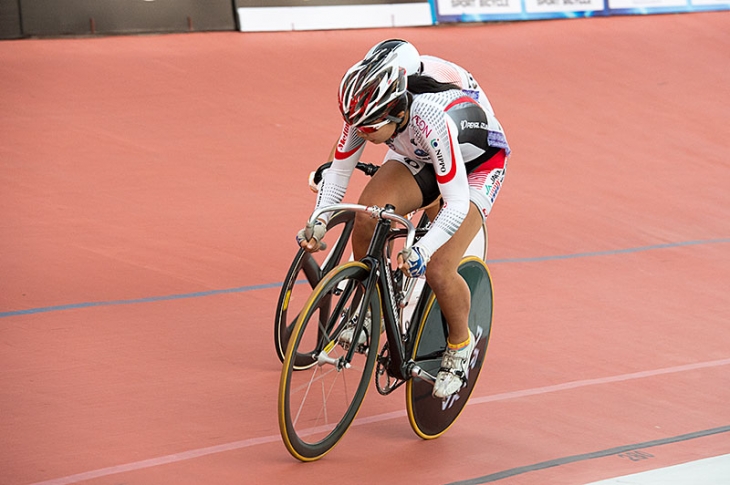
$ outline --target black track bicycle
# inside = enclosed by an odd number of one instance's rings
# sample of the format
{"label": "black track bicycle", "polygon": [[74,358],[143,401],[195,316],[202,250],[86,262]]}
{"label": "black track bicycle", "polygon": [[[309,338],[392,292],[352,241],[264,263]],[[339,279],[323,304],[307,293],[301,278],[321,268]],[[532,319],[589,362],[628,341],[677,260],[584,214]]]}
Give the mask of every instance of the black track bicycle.
{"label": "black track bicycle", "polygon": [[[274,327],[274,343],[278,358],[283,362],[289,338],[301,309],[314,288],[327,273],[342,263],[351,253],[349,243],[354,224],[354,211],[342,210],[335,213],[330,219],[327,226],[327,241],[334,241],[327,250],[311,254],[299,248],[288,270],[280,291],[275,312]],[[423,288],[423,280],[411,281],[407,289],[408,305],[404,305],[404,320],[410,321],[413,310]],[[474,255],[484,259],[486,250],[486,227],[483,227],[465,254]],[[310,174],[309,185],[313,192],[317,191],[324,172],[331,166],[331,161],[321,165]],[[355,167],[369,177],[374,175],[380,166],[359,161]],[[418,220],[416,228],[425,228],[429,221],[424,211],[419,214],[411,214],[411,220]],[[295,363],[295,369],[300,366],[298,359]]]}
{"label": "black track bicycle", "polygon": [[[357,415],[374,374],[377,391],[386,396],[405,383],[407,411],[412,430],[423,439],[433,439],[443,434],[460,415],[473,389],[484,361],[491,329],[492,309],[492,290],[490,274],[483,260],[472,255],[463,259],[458,270],[468,284],[471,292],[469,327],[477,340],[470,362],[467,385],[446,400],[434,399],[431,393],[445,347],[448,330],[436,300],[428,285],[424,285],[408,320],[403,319],[403,310],[408,304],[414,280],[406,277],[394,267],[396,247],[411,247],[426,231],[425,227],[417,229],[408,219],[395,213],[392,206],[381,208],[350,204],[340,204],[315,211],[309,222],[311,228],[319,215],[328,212],[365,212],[378,220],[367,255],[361,261],[351,261],[329,270],[323,275],[300,310],[288,336],[280,381],[278,410],[280,431],[286,448],[296,459],[311,462],[322,457],[339,442]],[[339,336],[345,328],[354,325],[353,345],[344,345]],[[367,330],[369,318],[371,328],[382,324],[386,341],[379,347],[381,332]],[[393,222],[406,228],[393,227]]]}

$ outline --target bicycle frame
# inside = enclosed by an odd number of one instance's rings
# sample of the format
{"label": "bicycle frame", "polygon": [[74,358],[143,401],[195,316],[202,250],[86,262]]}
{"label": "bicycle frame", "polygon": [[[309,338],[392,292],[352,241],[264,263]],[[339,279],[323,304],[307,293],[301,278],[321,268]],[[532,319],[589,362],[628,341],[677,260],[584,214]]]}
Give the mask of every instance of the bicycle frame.
{"label": "bicycle frame", "polygon": [[[392,378],[403,381],[415,376],[433,383],[434,378],[420,369],[409,357],[413,340],[409,335],[418,329],[412,323],[408,329],[402,328],[400,320],[401,314],[399,303],[404,299],[405,295],[396,295],[396,286],[390,270],[390,262],[386,256],[386,249],[390,240],[403,236],[402,230],[393,230],[391,221],[395,221],[403,225],[407,229],[405,246],[408,250],[415,241],[417,230],[409,220],[395,213],[393,205],[388,205],[384,208],[366,206],[355,204],[339,204],[320,209],[312,214],[308,227],[312,227],[320,215],[325,212],[344,210],[369,213],[371,217],[378,219],[367,253],[360,261],[371,269],[361,302],[369,302],[373,291],[378,291],[387,340],[389,355],[389,362],[387,368],[388,375]],[[345,365],[351,361],[356,350],[352,345],[345,357]],[[359,318],[356,325],[355,336],[363,330],[364,318]],[[421,235],[425,233],[425,229],[421,229]],[[377,321],[372,325],[378,325]]]}

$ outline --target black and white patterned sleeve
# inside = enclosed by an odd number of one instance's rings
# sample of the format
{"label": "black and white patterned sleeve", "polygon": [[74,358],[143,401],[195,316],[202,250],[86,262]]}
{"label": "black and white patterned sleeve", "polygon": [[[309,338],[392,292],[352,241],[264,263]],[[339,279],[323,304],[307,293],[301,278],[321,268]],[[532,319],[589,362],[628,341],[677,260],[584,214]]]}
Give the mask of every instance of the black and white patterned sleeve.
{"label": "black and white patterned sleeve", "polygon": [[[356,135],[355,130],[345,123],[342,132],[338,141],[331,167],[324,172],[316,203],[315,210],[324,207],[340,203],[344,197],[352,174],[358,161],[359,161],[365,146],[365,141]],[[328,221],[332,214],[327,212],[322,218]]]}

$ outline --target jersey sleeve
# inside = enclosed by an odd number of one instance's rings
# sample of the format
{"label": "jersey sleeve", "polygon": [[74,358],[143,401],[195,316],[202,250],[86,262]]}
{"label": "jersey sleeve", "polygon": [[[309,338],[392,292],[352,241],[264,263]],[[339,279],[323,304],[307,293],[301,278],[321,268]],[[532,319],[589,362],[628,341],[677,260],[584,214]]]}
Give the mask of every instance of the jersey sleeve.
{"label": "jersey sleeve", "polygon": [[434,168],[436,179],[444,204],[426,235],[417,242],[415,246],[425,250],[428,255],[432,255],[452,237],[468,214],[470,201],[469,194],[469,188],[466,169],[458,144],[458,128],[450,117],[441,111],[430,118],[428,125],[433,128],[422,134],[422,146],[429,154]]}
{"label": "jersey sleeve", "polygon": [[[315,207],[317,209],[340,203],[344,197],[351,176],[364,150],[365,140],[357,136],[354,129],[345,123],[338,141],[330,168],[324,172]],[[327,212],[321,218],[327,222],[332,214]]]}

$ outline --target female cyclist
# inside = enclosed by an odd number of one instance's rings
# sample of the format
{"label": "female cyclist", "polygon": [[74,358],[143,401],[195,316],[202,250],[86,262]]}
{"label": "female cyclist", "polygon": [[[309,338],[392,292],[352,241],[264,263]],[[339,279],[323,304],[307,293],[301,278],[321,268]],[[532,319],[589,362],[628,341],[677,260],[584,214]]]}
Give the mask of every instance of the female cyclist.
{"label": "female cyclist", "polygon": [[[398,255],[399,268],[414,278],[424,274],[437,299],[448,324],[448,343],[433,390],[434,397],[445,399],[466,384],[467,369],[475,343],[474,337],[468,329],[470,298],[468,286],[456,270],[462,256],[489,213],[503,181],[509,149],[503,129],[495,117],[485,97],[478,102],[456,84],[438,82],[432,77],[419,74],[407,76],[394,50],[375,47],[365,58],[349,69],[341,81],[339,91],[339,107],[345,123],[334,153],[332,166],[324,175],[317,199],[316,208],[339,203],[344,196],[350,177],[367,141],[389,146],[384,163],[362,192],[358,203],[368,205],[393,204],[399,214],[406,214],[430,204],[440,196],[443,204],[428,232],[408,253]],[[352,237],[354,258],[358,259],[366,253],[376,220],[358,213]],[[319,220],[310,238],[301,230],[297,236],[300,245],[310,251],[317,251],[326,229],[326,220]]]}

